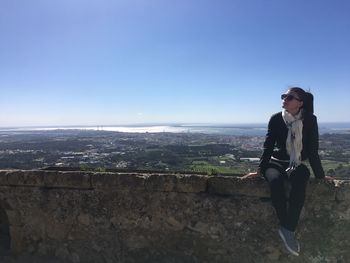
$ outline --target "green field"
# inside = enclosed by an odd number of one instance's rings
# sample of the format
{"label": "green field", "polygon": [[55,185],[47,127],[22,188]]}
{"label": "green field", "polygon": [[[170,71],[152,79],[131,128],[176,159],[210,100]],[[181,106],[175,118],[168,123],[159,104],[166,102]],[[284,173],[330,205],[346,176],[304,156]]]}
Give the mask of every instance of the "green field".
{"label": "green field", "polygon": [[254,163],[236,161],[225,157],[213,157],[206,161],[202,160],[200,161],[193,161],[189,169],[195,172],[205,173],[209,175],[215,175],[219,174],[226,175],[243,175],[256,169],[257,164],[252,164]]}
{"label": "green field", "polygon": [[322,160],[322,164],[326,175],[328,175],[336,177],[345,177],[350,178],[350,165],[349,161],[347,162],[343,162],[328,160]]}

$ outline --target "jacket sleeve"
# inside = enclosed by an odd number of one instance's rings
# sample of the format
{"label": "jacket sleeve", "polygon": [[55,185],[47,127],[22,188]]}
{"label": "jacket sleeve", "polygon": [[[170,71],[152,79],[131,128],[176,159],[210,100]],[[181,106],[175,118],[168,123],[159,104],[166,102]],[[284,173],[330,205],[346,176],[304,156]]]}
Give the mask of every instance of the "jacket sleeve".
{"label": "jacket sleeve", "polygon": [[325,177],[324,171],[321,162],[318,152],[319,146],[319,137],[317,120],[316,116],[312,116],[312,122],[310,134],[310,138],[309,147],[310,145],[309,154],[309,159],[310,165],[316,178],[320,179]]}
{"label": "jacket sleeve", "polygon": [[265,141],[263,147],[263,152],[261,157],[260,160],[259,166],[262,172],[263,173],[264,173],[266,169],[272,155],[274,148],[276,140],[276,136],[274,126],[274,121],[273,115],[269,120],[267,133],[265,139]]}

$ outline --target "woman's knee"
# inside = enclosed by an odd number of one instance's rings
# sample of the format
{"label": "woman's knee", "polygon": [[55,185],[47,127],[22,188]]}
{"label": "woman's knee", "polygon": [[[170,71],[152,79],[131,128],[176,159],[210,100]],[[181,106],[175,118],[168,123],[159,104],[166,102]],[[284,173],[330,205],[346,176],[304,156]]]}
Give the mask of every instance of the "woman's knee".
{"label": "woman's knee", "polygon": [[310,176],[310,172],[308,168],[303,164],[300,164],[295,171],[291,174],[290,179],[292,185],[306,185],[308,180]]}
{"label": "woman's knee", "polygon": [[280,173],[277,169],[273,168],[270,168],[266,169],[266,170],[264,175],[268,182],[271,182],[276,180],[280,177]]}

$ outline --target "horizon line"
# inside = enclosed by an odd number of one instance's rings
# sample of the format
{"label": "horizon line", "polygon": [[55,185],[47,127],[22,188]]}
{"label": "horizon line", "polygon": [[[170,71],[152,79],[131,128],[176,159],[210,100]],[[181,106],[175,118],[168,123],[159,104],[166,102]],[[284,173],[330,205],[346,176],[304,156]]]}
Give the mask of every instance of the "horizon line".
{"label": "horizon line", "polygon": [[[50,125],[46,124],[40,125],[10,125],[4,126],[0,125],[0,129],[5,129],[28,128],[44,128],[67,127],[122,127],[127,126],[125,127],[140,126],[150,126],[148,127],[157,126],[214,126],[212,127],[218,126],[222,126],[245,125],[267,125],[268,121],[264,122],[233,122],[229,123],[229,122],[225,123],[207,122],[153,122],[155,123],[149,122],[145,123],[111,124],[58,124]],[[317,123],[321,124],[350,124],[350,121],[323,121]]]}

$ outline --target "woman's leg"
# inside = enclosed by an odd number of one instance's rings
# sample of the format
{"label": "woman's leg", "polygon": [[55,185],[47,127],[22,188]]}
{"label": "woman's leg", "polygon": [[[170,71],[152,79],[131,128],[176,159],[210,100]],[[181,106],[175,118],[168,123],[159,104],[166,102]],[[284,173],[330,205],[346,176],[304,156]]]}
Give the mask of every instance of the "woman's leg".
{"label": "woman's leg", "polygon": [[290,176],[290,180],[291,188],[289,198],[289,206],[287,214],[286,228],[289,230],[294,232],[297,226],[299,220],[300,214],[304,204],[305,198],[306,189],[310,173],[308,169],[305,165],[301,164]]}
{"label": "woman's leg", "polygon": [[272,203],[276,211],[277,216],[280,222],[281,226],[285,227],[287,223],[287,201],[285,192],[284,181],[285,180],[281,174],[277,169],[273,168],[269,168],[265,171],[264,175],[268,182],[270,187],[271,197]]}

